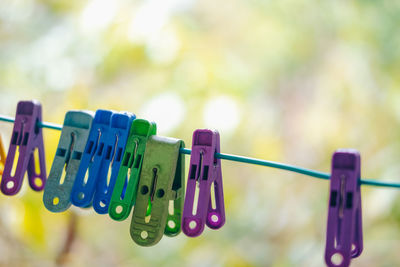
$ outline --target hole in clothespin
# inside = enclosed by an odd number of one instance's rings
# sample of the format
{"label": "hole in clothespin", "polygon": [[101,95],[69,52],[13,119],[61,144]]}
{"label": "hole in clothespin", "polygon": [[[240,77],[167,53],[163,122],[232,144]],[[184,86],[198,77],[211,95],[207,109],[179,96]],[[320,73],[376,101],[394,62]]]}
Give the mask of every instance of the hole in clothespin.
{"label": "hole in clothespin", "polygon": [[141,194],[145,195],[146,194],[149,192],[149,188],[145,185],[141,187]]}
{"label": "hole in clothespin", "polygon": [[176,227],[176,223],[174,221],[170,220],[168,222],[168,227],[172,229],[174,229]]}
{"label": "hole in clothespin", "polygon": [[193,204],[192,215],[196,215],[197,213],[198,204],[199,194],[200,188],[199,190],[198,182],[197,185],[195,188],[195,192]]}
{"label": "hole in clothespin", "polygon": [[13,163],[11,173],[11,177],[14,177],[15,175],[19,160],[20,159],[19,154],[19,147],[18,145],[18,149],[16,149]]}
{"label": "hole in clothespin", "polygon": [[[108,187],[110,183],[112,171],[112,170],[111,166],[110,168],[108,168],[107,176],[106,185]],[[105,190],[107,190],[106,188]]]}
{"label": "hole in clothespin", "polygon": [[[56,154],[59,156],[66,157],[65,160],[65,162],[61,176],[59,181],[59,185],[61,185],[64,183],[66,176],[66,170],[70,160],[71,156],[71,154],[76,154],[71,152],[73,152],[73,150],[75,142],[75,133],[73,132],[71,132],[70,136],[71,138],[68,150],[64,149],[61,148],[57,150]],[[74,155],[72,155],[72,158],[74,158]]]}
{"label": "hole in clothespin", "polygon": [[54,198],[53,199],[53,205],[58,205],[59,203],[59,199],[60,198],[56,197]]}
{"label": "hole in clothespin", "polygon": [[7,189],[12,189],[13,188],[15,184],[14,181],[8,181],[6,185]]}
{"label": "hole in clothespin", "polygon": [[123,209],[124,208],[120,205],[118,205],[115,209],[116,213],[118,214],[122,213]]}
{"label": "hole in clothespin", "polygon": [[148,232],[146,231],[142,231],[140,236],[141,236],[142,239],[147,239],[148,237]]}
{"label": "hole in clothespin", "polygon": [[59,183],[61,185],[64,183],[66,175],[66,172],[67,164],[65,164],[60,178]]}
{"label": "hole in clothespin", "polygon": [[170,215],[174,215],[174,202],[175,201],[171,200],[170,199],[168,208],[168,212]]}
{"label": "hole in clothespin", "polygon": [[152,170],[153,172],[152,187],[150,197],[150,202],[153,202],[154,198],[155,190],[157,186],[157,181],[158,177],[157,172],[158,174],[158,170],[155,166]]}
{"label": "hole in clothespin", "polygon": [[34,182],[36,186],[40,188],[41,186],[42,188],[43,182],[40,178],[39,178],[35,178]]}
{"label": "hole in clothespin", "polygon": [[336,266],[337,266],[341,265],[344,259],[342,254],[338,252],[334,254],[331,257],[331,263]]}
{"label": "hole in clothespin", "polygon": [[215,183],[214,181],[211,185],[211,189],[210,193],[211,199],[211,205],[213,210],[217,209],[216,208],[216,204],[215,189]]}
{"label": "hole in clothespin", "polygon": [[165,193],[163,189],[159,189],[159,191],[158,189],[156,194],[158,198],[162,198],[163,197]]}
{"label": "hole in clothespin", "polygon": [[191,222],[190,220],[189,227],[189,228],[193,230],[194,229],[197,227],[197,222],[193,220]]}
{"label": "hole in clothespin", "polygon": [[85,173],[85,176],[83,181],[83,185],[86,185],[88,181],[89,173],[88,169]]}
{"label": "hole in clothespin", "polygon": [[35,174],[37,175],[41,173],[40,166],[39,155],[39,151],[37,147],[34,150],[33,154],[34,158],[34,160]]}
{"label": "hole in clothespin", "polygon": [[78,194],[78,198],[81,200],[84,199],[85,195],[83,192],[79,192]]}
{"label": "hole in clothespin", "polygon": [[211,220],[216,223],[217,221],[218,223],[219,219],[218,215],[215,214],[211,216]]}

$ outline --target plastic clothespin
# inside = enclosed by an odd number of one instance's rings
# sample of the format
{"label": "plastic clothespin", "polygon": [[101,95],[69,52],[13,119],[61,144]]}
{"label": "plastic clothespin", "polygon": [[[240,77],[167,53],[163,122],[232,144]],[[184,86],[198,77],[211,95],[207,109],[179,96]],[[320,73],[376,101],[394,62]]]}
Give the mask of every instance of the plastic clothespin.
{"label": "plastic clothespin", "polygon": [[336,266],[344,267],[350,265],[351,258],[359,257],[363,249],[362,218],[360,184],[360,155],[356,150],[346,149],[340,149],[334,153],[332,161],[332,172],[330,180],[330,196],[327,229],[325,256],[326,264],[331,267]]}
{"label": "plastic clothespin", "polygon": [[[183,214],[182,225],[182,230],[187,236],[196,237],[202,233],[206,224],[213,229],[219,229],[225,224],[225,214],[223,190],[221,163],[220,159],[215,158],[215,153],[220,153],[220,137],[218,132],[206,129],[200,129],[193,132],[192,147],[189,175],[187,185]],[[194,205],[196,190],[198,190],[198,196],[197,205]],[[212,194],[212,186],[214,190],[214,194]]]}
{"label": "plastic clothespin", "polygon": [[71,206],[70,197],[73,185],[84,151],[93,119],[93,112],[87,111],[70,111],[66,113],[60,139],[50,172],[45,188],[43,198],[44,205],[49,211],[56,212],[63,212]]}
{"label": "plastic clothespin", "polygon": [[159,242],[163,235],[174,236],[180,233],[181,229],[181,221],[183,204],[184,184],[184,166],[185,162],[183,157],[178,150],[184,146],[184,142],[178,139],[155,136],[151,136],[147,143],[142,169],[139,182],[138,191],[130,228],[130,233],[133,240],[138,244],[142,246],[149,246],[154,245]]}
{"label": "plastic clothespin", "polygon": [[104,166],[101,160],[103,153],[106,154],[105,149],[108,149],[106,144],[108,135],[110,131],[111,116],[114,115],[112,111],[100,109],[96,111],[85,148],[71,192],[71,203],[76,206],[81,207],[87,207],[91,205],[98,175],[98,174]]}
{"label": "plastic clothespin", "polygon": [[109,209],[109,215],[112,219],[120,221],[126,219],[129,215],[134,204],[135,204],[140,174],[147,142],[149,137],[156,134],[156,123],[141,119],[135,119],[132,124],[129,135],[121,167],[120,167],[111,198]]}
{"label": "plastic clothespin", "polygon": [[[20,101],[17,106],[16,116],[12,135],[3,172],[1,184],[1,191],[6,195],[15,195],[21,188],[26,171],[28,174],[28,178],[30,186],[33,190],[38,191],[42,190],[44,188],[46,180],[46,171],[44,147],[42,129],[39,124],[42,122],[42,110],[41,105],[38,101],[32,100],[34,101]],[[16,159],[16,154],[17,148],[19,153],[18,159]],[[35,150],[39,153],[35,156]]]}
{"label": "plastic clothespin", "polygon": [[93,207],[96,212],[100,214],[104,214],[108,213],[109,204],[121,163],[127,141],[130,128],[135,117],[135,115],[131,113],[114,113],[111,117],[111,123],[109,132],[104,141],[105,149],[102,154],[97,153],[93,162],[98,166],[93,165],[86,188],[87,187],[92,178],[92,174],[97,181],[91,184],[92,186],[96,186],[93,198]]}
{"label": "plastic clothespin", "polygon": [[3,141],[1,135],[0,136],[0,175],[4,174],[3,173],[4,168],[6,159],[6,155],[4,146]]}

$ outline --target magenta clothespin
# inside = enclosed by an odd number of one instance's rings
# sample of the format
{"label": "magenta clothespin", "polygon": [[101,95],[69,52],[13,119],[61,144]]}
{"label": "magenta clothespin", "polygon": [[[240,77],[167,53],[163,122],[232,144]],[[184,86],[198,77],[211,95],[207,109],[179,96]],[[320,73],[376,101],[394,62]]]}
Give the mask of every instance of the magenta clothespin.
{"label": "magenta clothespin", "polygon": [[[203,232],[205,223],[212,229],[219,229],[225,224],[225,214],[222,179],[221,160],[215,157],[215,153],[220,153],[220,137],[218,132],[206,129],[197,129],[193,135],[189,175],[183,212],[182,225],[182,230],[187,236],[194,237],[199,235]],[[194,203],[196,190],[199,190],[198,195],[197,209],[194,208]],[[214,195],[211,194],[211,189],[214,185]],[[212,197],[214,201],[215,207],[213,204]]]}
{"label": "magenta clothespin", "polygon": [[[46,174],[45,157],[43,141],[42,129],[39,124],[42,122],[42,112],[41,105],[38,101],[32,100],[34,101],[20,101],[17,106],[16,116],[10,144],[7,156],[1,183],[1,191],[6,195],[14,195],[19,192],[22,185],[24,176],[27,170],[30,187],[34,190],[37,191],[43,190],[46,179]],[[39,160],[39,170],[36,169],[35,164],[35,160]],[[15,159],[15,155],[17,148],[19,152],[18,159]],[[38,158],[35,159],[35,149],[38,149]],[[17,160],[17,165],[13,171],[14,160]]]}
{"label": "magenta clothespin", "polygon": [[346,149],[340,149],[334,153],[332,161],[332,172],[330,180],[330,195],[327,230],[325,257],[326,264],[330,267],[337,266],[342,267],[349,266],[351,259],[359,256],[363,249],[362,220],[360,182],[360,155],[356,150]]}

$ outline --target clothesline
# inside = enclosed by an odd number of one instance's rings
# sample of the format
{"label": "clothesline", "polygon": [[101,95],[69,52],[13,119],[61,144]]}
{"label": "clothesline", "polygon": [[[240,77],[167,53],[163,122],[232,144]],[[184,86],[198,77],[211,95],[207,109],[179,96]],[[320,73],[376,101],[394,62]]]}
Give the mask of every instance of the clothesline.
{"label": "clothesline", "polygon": [[[277,162],[259,159],[241,156],[223,153],[215,153],[215,157],[220,159],[256,165],[269,167],[284,170],[301,174],[312,177],[326,180],[330,180],[330,174],[328,173],[317,171],[296,166]],[[400,183],[396,183],[379,181],[374,179],[361,179],[361,184],[363,185],[384,187],[393,188],[400,188]],[[39,127],[41,127],[56,130],[62,130],[62,125],[46,122],[40,122]],[[15,122],[14,118],[4,115],[0,115],[0,121],[9,122]],[[179,153],[190,155],[192,150],[185,148],[181,148]]]}

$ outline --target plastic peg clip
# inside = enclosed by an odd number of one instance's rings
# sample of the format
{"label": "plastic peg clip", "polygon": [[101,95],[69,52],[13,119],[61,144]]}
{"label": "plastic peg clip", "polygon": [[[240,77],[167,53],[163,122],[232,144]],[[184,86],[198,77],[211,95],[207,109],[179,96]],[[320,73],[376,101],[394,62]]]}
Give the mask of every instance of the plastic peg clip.
{"label": "plastic peg clip", "polygon": [[142,170],[140,175],[138,191],[130,228],[130,233],[133,240],[138,244],[142,246],[152,246],[159,242],[164,234],[168,236],[174,236],[179,234],[181,230],[181,222],[183,205],[184,183],[184,169],[185,161],[179,150],[184,147],[184,141],[168,137],[151,136],[147,143]]}
{"label": "plastic peg clip", "polygon": [[49,211],[56,212],[60,212],[64,211],[70,207],[71,192],[87,141],[93,118],[93,112],[87,111],[70,111],[66,113],[62,130],[59,142],[47,182],[44,190],[43,201],[45,206]]}
{"label": "plastic peg clip", "polygon": [[98,109],[95,114],[89,134],[84,153],[83,154],[71,193],[71,203],[78,207],[87,207],[91,205],[93,197],[97,179],[99,172],[106,171],[105,166],[102,161],[103,154],[106,154],[105,150],[110,148],[107,147],[108,136],[110,129],[111,117],[113,113],[112,111]]}
{"label": "plastic peg clip", "polygon": [[[218,132],[206,129],[198,129],[193,133],[192,146],[189,175],[187,185],[186,194],[183,212],[182,226],[182,230],[188,237],[195,237],[199,235],[203,232],[205,224],[212,229],[219,229],[225,224],[225,213],[223,189],[221,163],[220,159],[215,158],[215,153],[220,153],[220,137]],[[194,205],[196,190],[198,195],[197,205]],[[212,195],[212,187],[214,190]]]}
{"label": "plastic peg clip", "polygon": [[0,136],[0,175],[4,174],[3,173],[4,168],[6,159],[6,155],[4,146],[3,141],[1,135]]}
{"label": "plastic peg clip", "polygon": [[[14,195],[20,191],[25,173],[27,172],[30,186],[34,191],[39,191],[44,188],[46,180],[46,171],[45,158],[42,129],[39,124],[42,122],[42,109],[41,104],[37,101],[20,101],[17,106],[16,116],[12,135],[3,172],[1,184],[1,191],[6,195]],[[17,149],[19,153],[18,160],[16,156]]]}
{"label": "plastic peg clip", "polygon": [[131,113],[114,113],[111,117],[111,122],[110,129],[104,141],[105,150],[100,154],[97,153],[94,160],[94,164],[97,164],[96,168],[92,168],[89,174],[89,180],[90,182],[92,175],[97,181],[91,184],[96,186],[93,198],[93,207],[96,212],[100,214],[104,214],[108,213],[109,204],[121,163],[130,129],[133,120],[135,119],[135,115]]}
{"label": "plastic peg clip", "polygon": [[120,221],[124,220],[128,217],[135,202],[137,193],[137,188],[142,167],[143,159],[146,148],[146,145],[149,137],[156,134],[156,123],[141,119],[135,119],[132,124],[121,166],[118,173],[111,199],[109,209],[109,215],[112,219]]}
{"label": "plastic peg clip", "polygon": [[330,196],[328,216],[326,241],[325,258],[326,263],[329,267],[338,266],[342,267],[349,266],[351,259],[359,256],[363,249],[362,218],[360,184],[360,155],[356,150],[344,149],[340,149],[334,153],[332,161],[332,172],[330,180]]}

